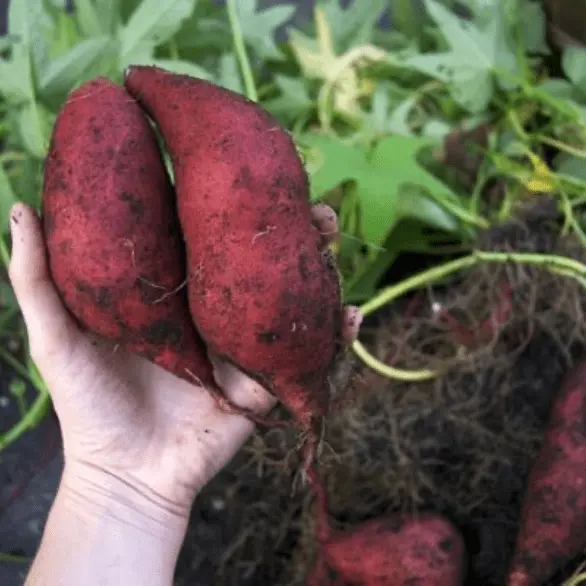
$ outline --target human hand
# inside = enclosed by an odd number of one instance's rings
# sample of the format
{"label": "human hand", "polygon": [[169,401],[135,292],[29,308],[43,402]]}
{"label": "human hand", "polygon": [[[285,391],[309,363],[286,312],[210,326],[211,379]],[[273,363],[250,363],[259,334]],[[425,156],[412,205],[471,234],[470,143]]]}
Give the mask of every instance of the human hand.
{"label": "human hand", "polygon": [[[62,484],[80,494],[83,488],[87,498],[100,498],[123,490],[132,502],[151,503],[155,509],[185,519],[197,493],[236,453],[252,432],[253,424],[246,418],[221,412],[208,392],[184,381],[142,358],[132,355],[81,330],[63,305],[49,275],[45,247],[39,220],[32,210],[18,203],[10,213],[13,249],[9,273],[27,328],[31,355],[47,385],[62,429],[65,465]],[[267,413],[277,401],[256,383],[232,367],[213,358],[216,379],[232,402],[260,414]],[[335,215],[329,207],[320,205],[314,208],[314,222],[324,237],[324,247],[338,234]],[[345,337],[348,344],[356,335],[361,320],[357,309],[349,307],[346,311]]]}

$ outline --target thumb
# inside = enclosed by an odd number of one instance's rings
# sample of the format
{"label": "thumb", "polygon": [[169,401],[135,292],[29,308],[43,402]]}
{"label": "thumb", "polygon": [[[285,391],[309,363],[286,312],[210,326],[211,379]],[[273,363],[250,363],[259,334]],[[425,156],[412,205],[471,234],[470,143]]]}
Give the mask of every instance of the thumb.
{"label": "thumb", "polygon": [[9,277],[23,315],[28,334],[31,355],[41,371],[49,366],[59,368],[61,362],[69,356],[82,334],[62,303],[49,274],[46,249],[39,218],[31,208],[21,203],[16,203],[10,211],[10,224],[12,239],[12,251],[9,269]]}

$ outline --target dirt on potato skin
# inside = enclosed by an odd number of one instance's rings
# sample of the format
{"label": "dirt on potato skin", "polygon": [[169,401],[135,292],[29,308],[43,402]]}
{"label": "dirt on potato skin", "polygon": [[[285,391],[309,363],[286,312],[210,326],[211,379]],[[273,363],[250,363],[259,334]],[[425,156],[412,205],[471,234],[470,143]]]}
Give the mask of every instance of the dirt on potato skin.
{"label": "dirt on potato skin", "polygon": [[[543,268],[510,263],[479,266],[453,279],[448,287],[435,286],[392,304],[363,326],[360,339],[381,359],[407,369],[447,367],[447,371],[434,380],[416,383],[389,381],[364,368],[357,359],[349,355],[350,380],[340,399],[344,407],[329,417],[320,463],[329,491],[331,520],[338,529],[350,528],[357,523],[396,511],[437,511],[445,514],[461,531],[467,550],[466,586],[503,586],[512,553],[529,469],[540,447],[551,404],[566,374],[586,354],[586,291],[574,280],[556,275]],[[311,568],[315,549],[313,537],[313,501],[308,489],[295,482],[300,460],[295,451],[299,437],[290,430],[258,430],[238,456],[200,496],[201,502],[220,492],[225,500],[225,517],[230,519],[225,535],[232,545],[219,556],[215,565],[218,585],[255,584],[303,585]],[[555,253],[586,262],[586,251],[572,238],[560,238],[557,212],[548,200],[542,200],[509,225],[491,231],[480,241],[483,249]],[[510,307],[488,331],[484,328],[491,308],[503,306],[503,297]],[[574,560],[550,581],[558,586],[580,560]],[[462,331],[484,331],[478,338],[462,335]],[[183,552],[179,566],[189,564],[189,552]]]}

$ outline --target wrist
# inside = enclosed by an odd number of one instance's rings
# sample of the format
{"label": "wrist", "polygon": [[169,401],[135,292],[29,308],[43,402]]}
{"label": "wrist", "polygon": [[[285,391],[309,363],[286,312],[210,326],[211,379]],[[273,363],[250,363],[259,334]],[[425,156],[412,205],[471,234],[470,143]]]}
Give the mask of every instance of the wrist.
{"label": "wrist", "polygon": [[187,525],[189,514],[189,508],[168,500],[151,489],[138,479],[119,474],[88,463],[66,461],[59,489],[59,496],[80,515],[90,520],[105,516],[109,517],[114,521],[131,524],[138,530],[143,529],[153,535],[160,535],[168,537],[178,534],[182,537]]}
{"label": "wrist", "polygon": [[47,521],[40,549],[28,578],[27,585],[46,584],[101,586],[148,583],[154,586],[168,586],[172,584],[175,565],[185,534],[188,518],[183,512],[167,506],[155,496],[144,492],[142,488],[127,480],[93,467],[77,464],[66,464],[59,489]]}

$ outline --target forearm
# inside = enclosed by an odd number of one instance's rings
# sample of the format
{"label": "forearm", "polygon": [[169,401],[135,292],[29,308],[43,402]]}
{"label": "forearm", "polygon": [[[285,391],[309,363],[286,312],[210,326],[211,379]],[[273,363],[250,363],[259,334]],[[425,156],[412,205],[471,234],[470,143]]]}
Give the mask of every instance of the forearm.
{"label": "forearm", "polygon": [[70,475],[66,469],[57,495],[49,515],[40,547],[24,586],[130,586],[146,584],[154,586],[171,586],[177,557],[184,537],[187,523],[187,515],[166,508],[153,497],[114,477],[86,471],[81,475]]}

